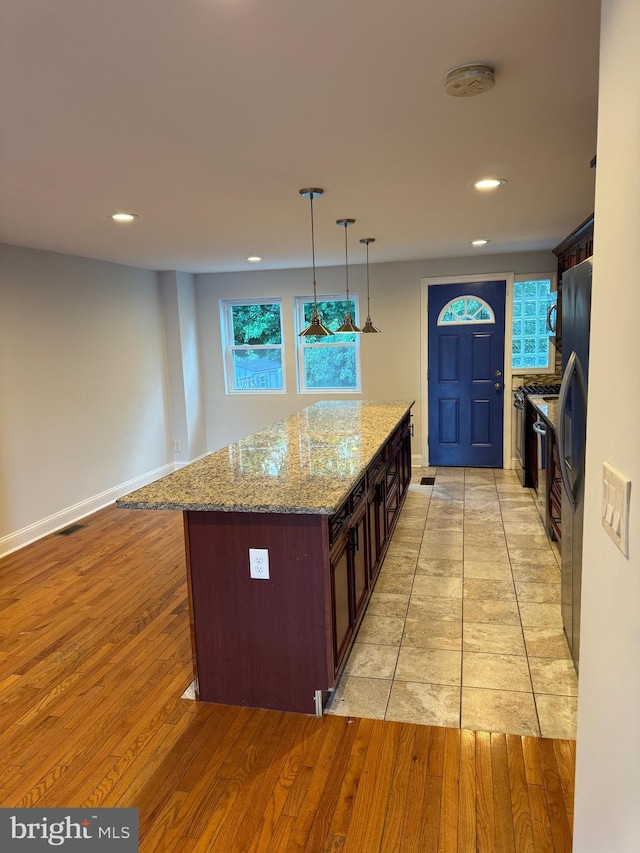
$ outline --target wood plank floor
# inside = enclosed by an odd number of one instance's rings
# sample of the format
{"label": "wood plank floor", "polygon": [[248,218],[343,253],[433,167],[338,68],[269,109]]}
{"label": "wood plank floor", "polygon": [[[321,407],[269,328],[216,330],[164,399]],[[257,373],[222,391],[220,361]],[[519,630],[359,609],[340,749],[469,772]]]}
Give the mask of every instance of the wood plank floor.
{"label": "wood plank floor", "polygon": [[51,535],[0,561],[0,806],[122,806],[139,808],[141,851],[239,851],[332,851],[448,853],[520,851],[571,851],[575,742],[329,716],[318,718],[281,712],[200,704],[179,698],[192,677],[181,513],[129,511],[107,508],[81,521],[84,527],[70,536]]}

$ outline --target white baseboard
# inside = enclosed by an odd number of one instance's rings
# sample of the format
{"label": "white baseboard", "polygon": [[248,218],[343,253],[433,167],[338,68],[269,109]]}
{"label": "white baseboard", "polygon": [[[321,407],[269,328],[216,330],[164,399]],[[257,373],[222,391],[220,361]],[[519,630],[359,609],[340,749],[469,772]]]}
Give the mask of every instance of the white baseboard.
{"label": "white baseboard", "polygon": [[412,468],[424,467],[422,459],[423,459],[421,454],[412,454],[411,460],[412,462]]}
{"label": "white baseboard", "polygon": [[41,538],[65,527],[111,504],[118,498],[130,492],[156,480],[176,470],[175,462],[160,467],[78,503],[6,536],[0,538],[0,557],[5,556]]}
{"label": "white baseboard", "polygon": [[182,468],[208,456],[212,452],[208,451],[202,454],[201,454],[190,461],[189,462],[177,461],[174,463],[176,471]]}

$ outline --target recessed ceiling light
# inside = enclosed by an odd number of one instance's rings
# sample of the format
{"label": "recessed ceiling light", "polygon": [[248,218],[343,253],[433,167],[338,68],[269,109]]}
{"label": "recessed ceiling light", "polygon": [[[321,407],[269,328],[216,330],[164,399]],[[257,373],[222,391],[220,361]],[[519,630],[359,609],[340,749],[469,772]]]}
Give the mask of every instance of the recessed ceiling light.
{"label": "recessed ceiling light", "polygon": [[490,241],[486,239],[477,239],[469,242],[471,245],[476,247],[483,246],[489,243]]}
{"label": "recessed ceiling light", "polygon": [[481,190],[494,189],[507,183],[506,179],[499,178],[501,179],[493,178],[487,178],[478,181],[473,184],[474,188]]}
{"label": "recessed ceiling light", "polygon": [[111,215],[111,217],[114,221],[124,223],[128,223],[140,217],[137,214],[125,212],[118,212]]}
{"label": "recessed ceiling light", "polygon": [[262,258],[258,256],[248,256],[247,260],[252,263],[256,263],[261,262]]}

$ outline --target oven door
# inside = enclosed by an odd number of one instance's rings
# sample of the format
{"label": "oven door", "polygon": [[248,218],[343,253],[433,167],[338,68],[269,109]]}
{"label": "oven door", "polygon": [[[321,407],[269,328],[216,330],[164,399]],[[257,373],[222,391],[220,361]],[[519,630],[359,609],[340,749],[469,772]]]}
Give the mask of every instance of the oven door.
{"label": "oven door", "polygon": [[515,429],[514,436],[514,440],[516,464],[516,471],[522,485],[524,486],[525,480],[525,463],[524,459],[525,453],[525,402],[523,396],[519,394],[514,394]]}
{"label": "oven door", "polygon": [[546,511],[547,491],[546,487],[547,483],[546,470],[546,423],[539,417],[533,425],[533,430],[536,438],[537,460],[537,469],[538,473],[537,484],[537,491],[536,502],[541,519],[546,528]]}

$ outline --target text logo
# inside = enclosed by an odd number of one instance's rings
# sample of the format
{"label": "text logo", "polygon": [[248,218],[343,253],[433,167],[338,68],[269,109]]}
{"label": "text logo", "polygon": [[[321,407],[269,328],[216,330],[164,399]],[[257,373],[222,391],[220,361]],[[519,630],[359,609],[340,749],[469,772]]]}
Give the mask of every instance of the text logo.
{"label": "text logo", "polygon": [[107,853],[138,853],[138,810],[130,808],[108,808],[94,809],[72,808],[68,809],[52,808],[16,808],[0,808],[0,851],[17,851],[50,851],[54,848],[72,851],[95,851]]}

